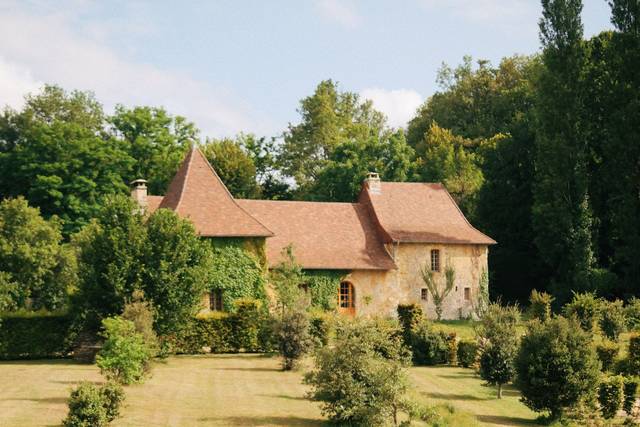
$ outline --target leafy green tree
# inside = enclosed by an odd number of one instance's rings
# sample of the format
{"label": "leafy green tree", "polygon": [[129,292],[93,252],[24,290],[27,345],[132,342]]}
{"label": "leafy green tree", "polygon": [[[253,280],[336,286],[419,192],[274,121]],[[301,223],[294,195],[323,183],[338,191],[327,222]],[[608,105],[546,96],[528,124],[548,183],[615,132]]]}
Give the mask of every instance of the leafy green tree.
{"label": "leafy green tree", "polygon": [[530,321],[526,334],[523,336],[516,361],[516,385],[522,393],[522,401],[534,411],[549,411],[554,419],[559,418],[563,411],[578,404],[580,401],[593,399],[597,390],[600,373],[600,365],[589,335],[581,329],[575,320],[570,320],[557,316],[543,323]]}
{"label": "leafy green tree", "polygon": [[107,118],[114,136],[123,142],[123,147],[126,151],[135,161],[128,177],[123,177],[129,181],[140,178],[148,180],[148,186],[151,194],[164,194],[190,146],[198,141],[198,131],[193,123],[180,116],[171,116],[162,108],[143,106],[128,108],[118,104],[112,117]]}
{"label": "leafy green tree", "polygon": [[68,292],[75,286],[77,281],[75,255],[62,243],[61,226],[60,221],[55,217],[48,221],[42,218],[38,209],[29,206],[24,198],[20,197],[16,199],[5,199],[0,204],[0,270],[3,274],[0,286],[0,299],[5,299],[5,307],[42,309],[60,309],[67,301]]}
{"label": "leafy green tree", "polygon": [[348,140],[366,140],[370,137],[379,135],[384,130],[385,120],[384,115],[374,109],[370,100],[362,102],[356,93],[340,91],[337,83],[331,80],[326,80],[319,83],[314,94],[301,100],[299,111],[302,121],[296,125],[290,124],[284,135],[284,141],[279,159],[282,170],[286,175],[294,178],[299,188],[300,195],[304,195],[306,190],[315,180],[335,148],[340,144]]}
{"label": "leafy green tree", "polygon": [[260,194],[260,188],[257,182],[256,171],[256,167],[252,158],[248,155],[240,144],[232,139],[226,138],[221,140],[209,139],[201,148],[207,159],[214,168],[233,196],[237,198],[257,198]]}
{"label": "leafy green tree", "polygon": [[128,177],[133,160],[127,153],[121,142],[103,132],[104,118],[101,106],[90,93],[76,91],[68,93],[55,86],[46,86],[40,95],[27,96],[25,106],[20,112],[5,110],[0,125],[0,193],[3,197],[15,197],[22,194],[31,205],[39,207],[45,219],[57,214],[62,221],[64,234],[68,235],[87,223],[99,211],[102,198],[108,195],[128,192],[124,177]]}
{"label": "leafy green tree", "polygon": [[453,289],[455,282],[455,271],[453,267],[447,266],[445,270],[444,284],[438,283],[439,281],[434,276],[433,271],[431,271],[430,265],[427,263],[421,270],[421,274],[424,282],[431,296],[434,303],[437,319],[439,321],[442,315],[444,301]]}
{"label": "leafy green tree", "polygon": [[605,336],[611,340],[618,341],[619,335],[625,331],[627,321],[623,300],[617,300],[615,301],[603,301],[601,304],[601,308],[600,329]]}
{"label": "leafy green tree", "polygon": [[320,171],[310,191],[310,198],[318,200],[351,202],[356,198],[362,187],[362,183],[368,172],[377,172],[384,181],[405,181],[412,177],[414,166],[413,162],[414,154],[413,149],[407,145],[403,131],[399,130],[392,133],[388,132],[381,136],[373,136],[366,139],[353,139],[337,145],[329,156],[326,166]]}
{"label": "leafy green tree", "polygon": [[309,333],[310,329],[310,323],[307,313],[302,310],[298,309],[285,312],[277,325],[276,332],[278,339],[280,356],[281,355],[283,359],[282,367],[285,371],[294,369],[303,355],[307,353],[312,343],[311,337]]}
{"label": "leafy green tree", "polygon": [[301,287],[304,282],[304,275],[301,267],[296,261],[293,251],[293,247],[290,245],[282,249],[283,261],[270,271],[270,282],[274,287],[276,294],[278,306],[283,315],[288,311],[308,305],[305,294]]}

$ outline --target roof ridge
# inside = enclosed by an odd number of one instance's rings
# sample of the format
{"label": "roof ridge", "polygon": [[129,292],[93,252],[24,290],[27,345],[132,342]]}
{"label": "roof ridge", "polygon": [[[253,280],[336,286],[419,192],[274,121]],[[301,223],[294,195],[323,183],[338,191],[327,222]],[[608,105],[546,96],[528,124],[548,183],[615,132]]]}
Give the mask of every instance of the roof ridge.
{"label": "roof ridge", "polygon": [[439,183],[441,187],[442,188],[464,220],[467,225],[473,230],[479,233],[483,236],[492,241],[497,244],[497,241],[496,241],[479,230],[474,227],[468,220],[467,218],[462,211],[449,192],[446,188],[442,183]]}
{"label": "roof ridge", "polygon": [[193,158],[193,154],[195,147],[193,144],[187,155],[186,163],[185,176],[180,189],[178,199],[174,210],[177,212],[179,208],[181,202],[186,189],[187,181],[189,178],[189,172]]}

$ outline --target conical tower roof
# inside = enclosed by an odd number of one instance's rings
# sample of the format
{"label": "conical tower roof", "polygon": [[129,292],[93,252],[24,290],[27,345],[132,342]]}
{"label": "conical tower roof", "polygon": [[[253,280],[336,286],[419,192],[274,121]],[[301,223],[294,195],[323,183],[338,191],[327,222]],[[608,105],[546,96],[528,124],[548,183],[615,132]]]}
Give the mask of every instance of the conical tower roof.
{"label": "conical tower roof", "polygon": [[194,146],[189,152],[170,184],[168,191],[159,207],[173,210],[181,217],[190,219],[194,224],[197,231],[201,236],[218,237],[268,237],[274,235],[266,227],[240,207],[200,150]]}

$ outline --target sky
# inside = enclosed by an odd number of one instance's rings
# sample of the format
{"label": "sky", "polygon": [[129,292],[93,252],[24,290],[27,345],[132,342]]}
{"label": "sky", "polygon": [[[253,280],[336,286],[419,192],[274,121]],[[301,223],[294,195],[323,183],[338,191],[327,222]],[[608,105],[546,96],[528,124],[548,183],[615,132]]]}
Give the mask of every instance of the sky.
{"label": "sky", "polygon": [[[93,92],[109,113],[116,104],[161,106],[196,123],[204,137],[224,137],[247,131],[262,136],[279,136],[289,124],[299,122],[299,100],[311,94],[320,81],[330,78],[339,82],[341,89],[357,92],[387,115],[390,126],[404,127],[419,105],[437,90],[436,75],[442,63],[458,65],[465,55],[498,63],[502,57],[539,52],[538,25],[541,9],[539,0],[295,0],[137,1],[47,0],[31,1],[0,0],[0,106],[22,107],[25,94],[36,92],[46,83]],[[606,0],[584,0],[583,21],[587,37],[611,27]]]}

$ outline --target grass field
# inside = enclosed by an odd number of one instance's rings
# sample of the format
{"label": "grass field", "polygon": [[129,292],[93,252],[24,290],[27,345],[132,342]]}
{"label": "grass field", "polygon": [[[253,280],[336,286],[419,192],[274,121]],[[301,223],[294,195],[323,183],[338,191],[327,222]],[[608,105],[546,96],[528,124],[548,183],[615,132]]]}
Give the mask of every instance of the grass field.
{"label": "grass field", "polygon": [[[304,399],[306,388],[302,385],[300,372],[280,372],[278,358],[256,355],[175,356],[155,365],[152,377],[143,384],[127,387],[126,407],[114,426],[195,426],[199,425],[250,426],[315,426],[324,425],[318,404]],[[0,426],[58,426],[66,414],[66,400],[70,390],[80,380],[100,382],[101,377],[95,366],[78,364],[65,360],[0,363],[0,376],[3,386],[0,390]],[[475,415],[479,425],[530,425],[536,416],[520,403],[516,391],[507,388],[503,400],[494,399],[495,389],[484,386],[471,370],[445,367],[411,368],[411,376],[421,399],[431,403],[446,403]]]}

